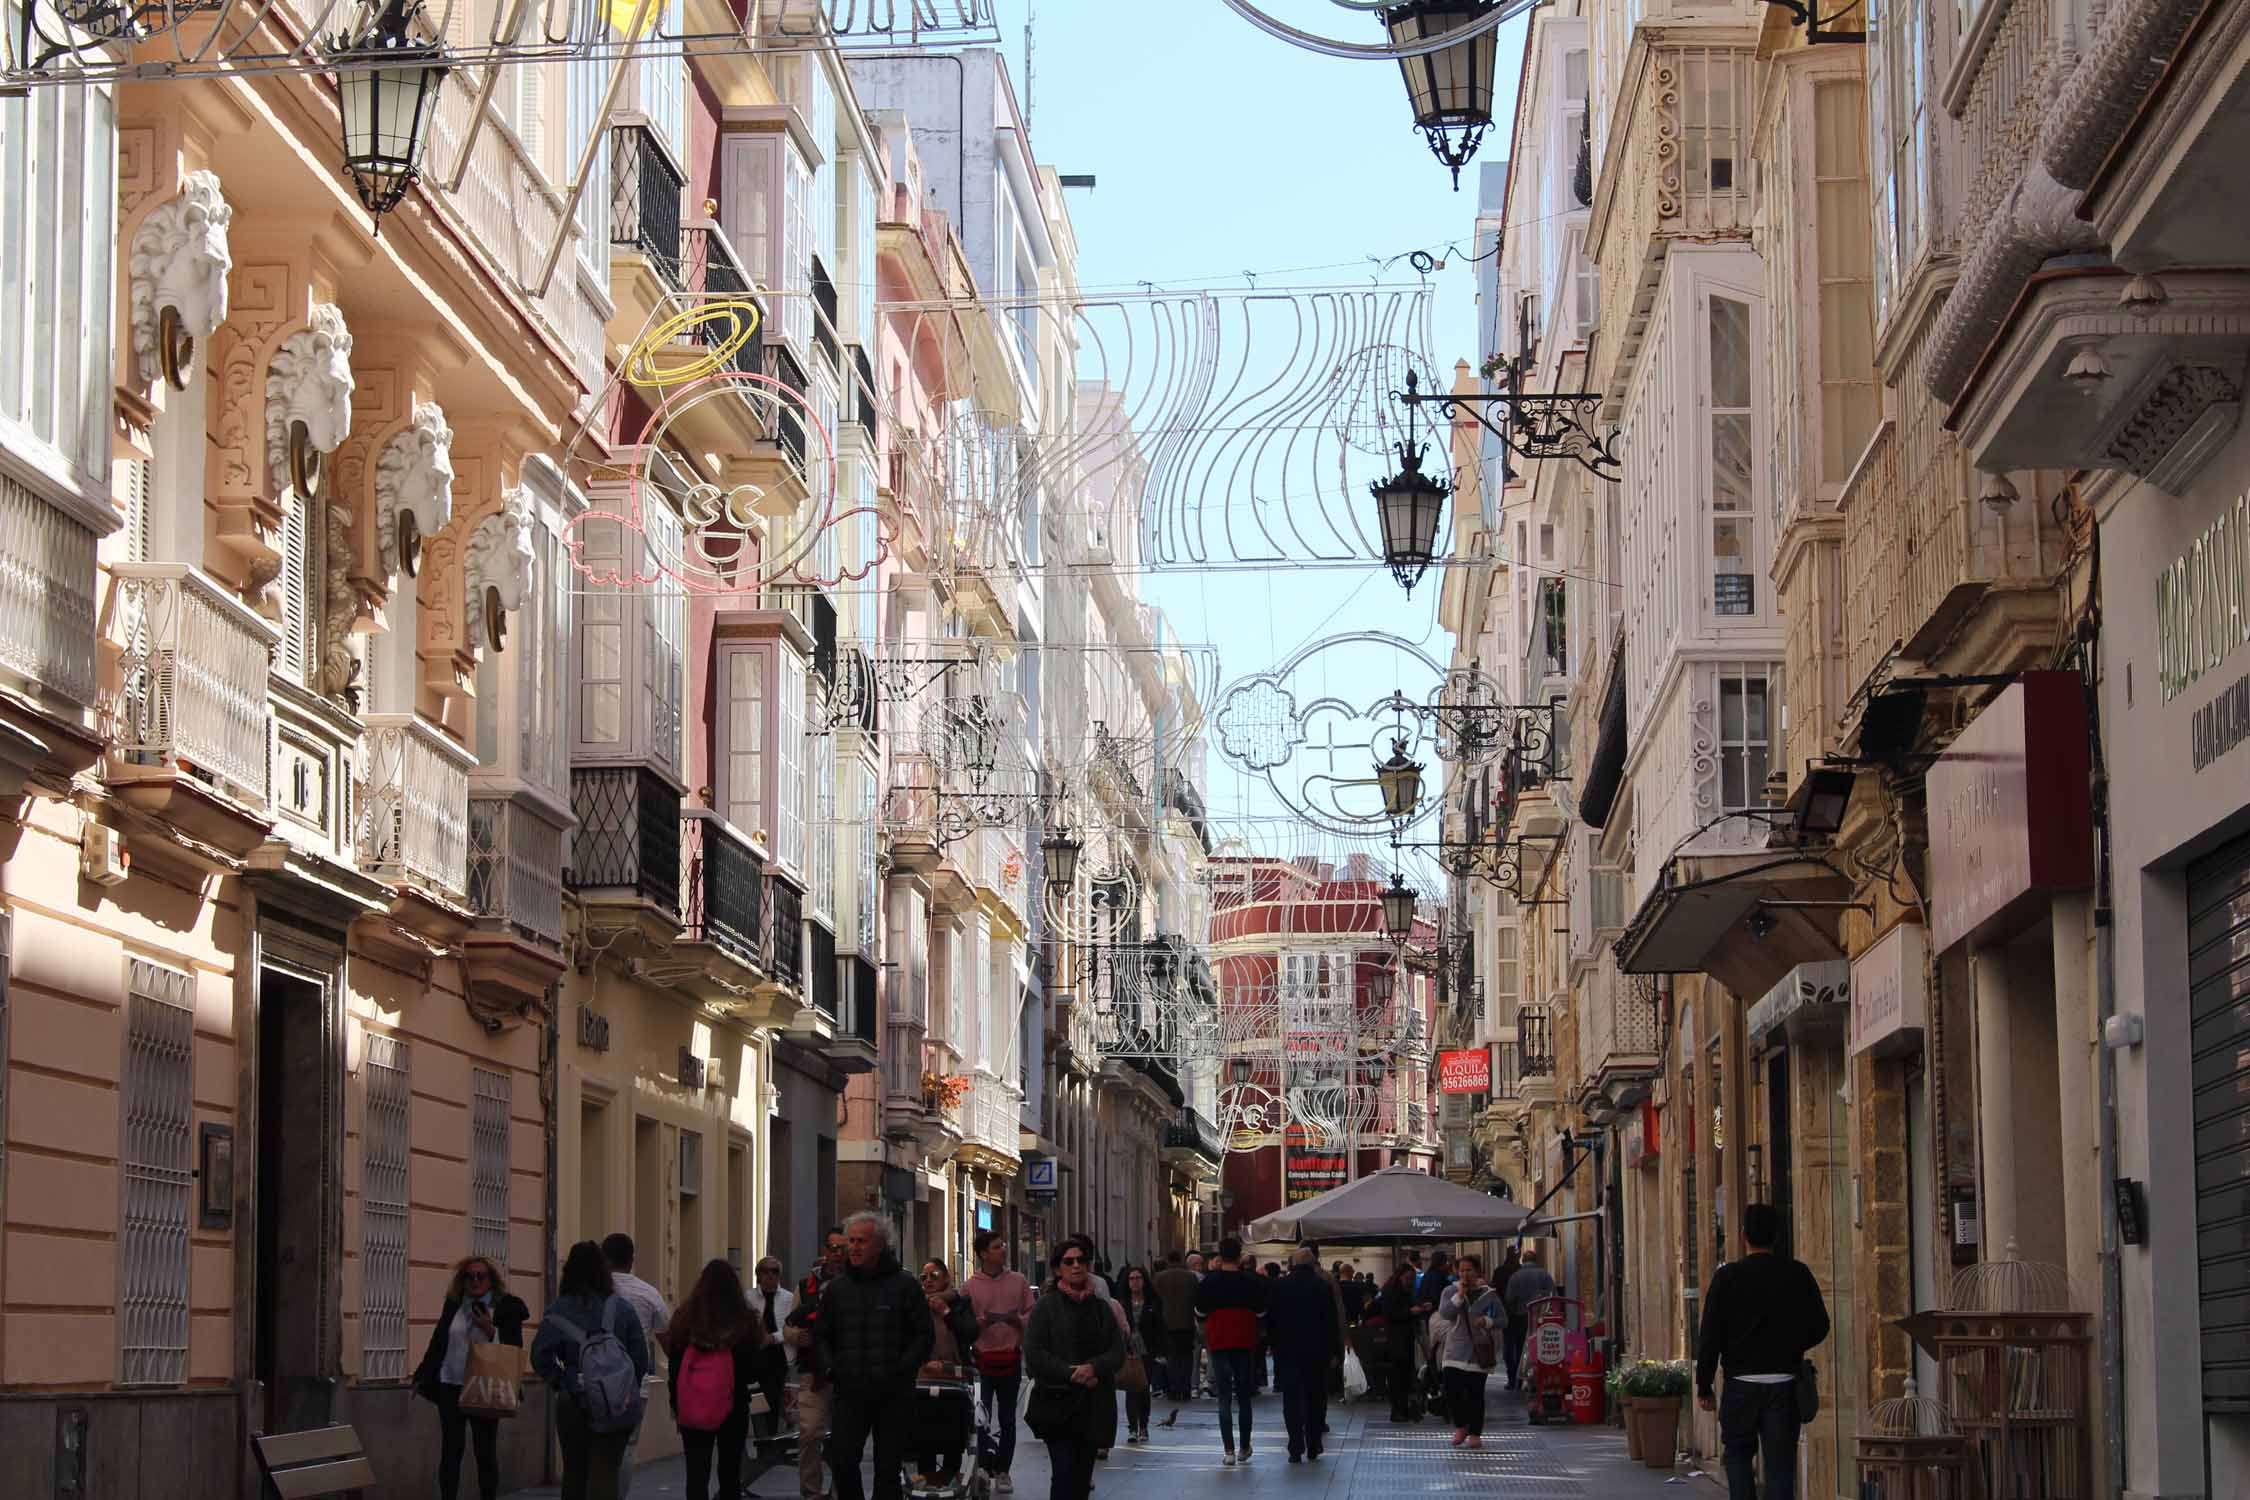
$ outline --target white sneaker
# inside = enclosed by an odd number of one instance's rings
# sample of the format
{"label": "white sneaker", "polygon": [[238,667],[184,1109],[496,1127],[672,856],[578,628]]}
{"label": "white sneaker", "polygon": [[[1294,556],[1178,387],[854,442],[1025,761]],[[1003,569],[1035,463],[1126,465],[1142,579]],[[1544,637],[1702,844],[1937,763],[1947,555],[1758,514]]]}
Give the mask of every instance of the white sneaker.
{"label": "white sneaker", "polygon": [[995,1476],[992,1483],[993,1494],[1013,1494],[1014,1490],[1012,1479],[1008,1473],[1003,1472]]}
{"label": "white sneaker", "polygon": [[1238,1463],[1236,1452],[1230,1448],[1225,1451],[1222,1461],[1222,1467],[1234,1467]]}

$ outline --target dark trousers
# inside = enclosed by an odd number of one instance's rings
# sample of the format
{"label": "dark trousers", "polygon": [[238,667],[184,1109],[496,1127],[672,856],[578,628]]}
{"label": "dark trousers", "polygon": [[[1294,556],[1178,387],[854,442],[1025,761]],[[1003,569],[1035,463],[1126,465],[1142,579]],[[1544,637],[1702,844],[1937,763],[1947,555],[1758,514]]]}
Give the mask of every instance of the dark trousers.
{"label": "dark trousers", "polygon": [[1165,1382],[1168,1395],[1175,1401],[1184,1401],[1192,1398],[1196,1359],[1196,1339],[1194,1329],[1167,1331],[1167,1344],[1165,1364]]}
{"label": "dark trousers", "polygon": [[1022,1378],[1020,1373],[1003,1376],[982,1375],[981,1396],[993,1430],[996,1449],[994,1467],[998,1474],[1010,1473],[1017,1442],[1017,1413]]}
{"label": "dark trousers", "polygon": [[496,1441],[498,1419],[461,1412],[459,1405],[461,1385],[439,1384],[431,1388],[441,1427],[441,1445],[438,1476],[440,1500],[456,1500],[465,1446],[473,1444],[481,1500],[496,1500],[499,1492]]}
{"label": "dark trousers", "polygon": [[1224,1447],[1231,1452],[1237,1448],[1234,1419],[1238,1406],[1240,1426],[1240,1447],[1246,1450],[1250,1447],[1252,1433],[1251,1378],[1254,1350],[1246,1349],[1209,1350],[1212,1368],[1212,1384],[1219,1403],[1219,1421]]}
{"label": "dark trousers", "polygon": [[1719,1402],[1719,1426],[1730,1500],[1761,1500],[1754,1475],[1761,1467],[1764,1478],[1763,1500],[1796,1500],[1796,1455],[1801,1424],[1791,1383],[1761,1384],[1728,1379],[1722,1386]]}
{"label": "dark trousers", "polygon": [[708,1486],[715,1454],[718,1482],[718,1500],[740,1500],[742,1459],[748,1433],[749,1413],[739,1410],[714,1432],[680,1428],[684,1452],[688,1500],[708,1500]]}
{"label": "dark trousers", "polygon": [[560,1484],[561,1500],[618,1500],[620,1493],[620,1472],[626,1448],[634,1431],[596,1433],[589,1427],[573,1399],[558,1394],[555,1412],[556,1438],[562,1465]]}
{"label": "dark trousers", "polygon": [[1456,1426],[1473,1435],[1481,1435],[1484,1427],[1484,1400],[1488,1376],[1485,1371],[1444,1368],[1442,1378],[1448,1408]]}
{"label": "dark trousers", "polygon": [[1415,1345],[1410,1327],[1396,1331],[1387,1353],[1386,1374],[1392,1421],[1397,1424],[1416,1420],[1411,1407],[1419,1372]]}
{"label": "dark trousers", "polygon": [[1152,1402],[1151,1390],[1144,1386],[1141,1390],[1125,1392],[1128,1433],[1145,1433],[1149,1426]]}
{"label": "dark trousers", "polygon": [[1509,1389],[1517,1389],[1521,1383],[1521,1369],[1528,1333],[1528,1320],[1520,1317],[1509,1319],[1503,1334],[1503,1349]]}
{"label": "dark trousers", "polygon": [[908,1391],[901,1389],[881,1392],[847,1391],[834,1389],[826,1454],[837,1500],[865,1500],[859,1465],[870,1435],[874,1438],[875,1500],[900,1500],[902,1493],[902,1469],[911,1403]]}
{"label": "dark trousers", "polygon": [[767,1402],[768,1412],[756,1420],[761,1442],[775,1440],[781,1436],[785,1407],[785,1392],[788,1374],[786,1349],[777,1340],[760,1351],[758,1385]]}
{"label": "dark trousers", "polygon": [[1092,1491],[1097,1449],[1093,1443],[1077,1437],[1048,1439],[1052,1474],[1049,1500],[1086,1500]]}
{"label": "dark trousers", "polygon": [[1275,1378],[1281,1393],[1290,1455],[1309,1454],[1317,1458],[1322,1451],[1328,1388],[1329,1362],[1318,1357],[1296,1357],[1276,1355]]}

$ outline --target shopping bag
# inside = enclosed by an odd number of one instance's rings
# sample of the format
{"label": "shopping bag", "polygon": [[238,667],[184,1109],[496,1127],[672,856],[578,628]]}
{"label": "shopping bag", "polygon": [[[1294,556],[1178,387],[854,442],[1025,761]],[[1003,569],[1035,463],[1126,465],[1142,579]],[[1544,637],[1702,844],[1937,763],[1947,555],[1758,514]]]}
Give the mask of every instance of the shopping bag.
{"label": "shopping bag", "polygon": [[519,1411],[526,1353],[520,1345],[474,1342],[469,1344],[459,1407],[464,1413],[493,1418],[513,1417]]}
{"label": "shopping bag", "polygon": [[1123,1391],[1136,1393],[1146,1391],[1149,1383],[1144,1363],[1138,1355],[1127,1355],[1114,1382],[1116,1388]]}
{"label": "shopping bag", "polygon": [[1343,1361],[1343,1386],[1346,1400],[1355,1400],[1366,1394],[1369,1388],[1369,1382],[1363,1365],[1356,1350],[1346,1350]]}

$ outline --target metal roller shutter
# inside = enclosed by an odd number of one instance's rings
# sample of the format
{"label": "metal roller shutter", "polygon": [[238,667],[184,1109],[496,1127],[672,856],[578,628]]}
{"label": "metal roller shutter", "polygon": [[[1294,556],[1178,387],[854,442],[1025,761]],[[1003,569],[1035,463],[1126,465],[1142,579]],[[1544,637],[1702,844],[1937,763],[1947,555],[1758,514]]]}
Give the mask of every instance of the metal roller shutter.
{"label": "metal roller shutter", "polygon": [[2199,1313],[2205,1408],[2210,1411],[2250,1412],[2250,838],[2231,843],[2190,867],[2187,888],[2192,1079],[2194,1107]]}

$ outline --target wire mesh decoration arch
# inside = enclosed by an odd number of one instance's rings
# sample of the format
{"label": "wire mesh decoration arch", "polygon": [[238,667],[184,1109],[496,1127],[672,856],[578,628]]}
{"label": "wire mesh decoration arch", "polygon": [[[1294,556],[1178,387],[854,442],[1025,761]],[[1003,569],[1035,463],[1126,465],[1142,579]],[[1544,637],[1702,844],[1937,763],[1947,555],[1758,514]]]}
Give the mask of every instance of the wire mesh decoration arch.
{"label": "wire mesh decoration arch", "polygon": [[[1222,0],[1228,9],[1263,32],[1299,48],[1330,57],[1349,60],[1396,61],[1443,51],[1487,33],[1535,7],[1537,0],[1515,0],[1452,31],[1404,45],[1393,41],[1363,42],[1329,36],[1281,19],[1267,6],[1254,5],[1250,0]],[[1379,19],[1382,11],[1397,4],[1399,0],[1327,0],[1334,8],[1363,17],[1373,15]]]}

